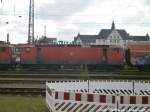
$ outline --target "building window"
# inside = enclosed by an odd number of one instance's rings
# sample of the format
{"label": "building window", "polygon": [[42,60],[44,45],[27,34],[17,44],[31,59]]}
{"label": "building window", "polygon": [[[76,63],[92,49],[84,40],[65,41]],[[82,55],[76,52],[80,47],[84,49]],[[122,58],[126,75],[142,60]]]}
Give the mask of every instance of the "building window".
{"label": "building window", "polygon": [[118,43],[121,41],[117,40],[117,44]]}

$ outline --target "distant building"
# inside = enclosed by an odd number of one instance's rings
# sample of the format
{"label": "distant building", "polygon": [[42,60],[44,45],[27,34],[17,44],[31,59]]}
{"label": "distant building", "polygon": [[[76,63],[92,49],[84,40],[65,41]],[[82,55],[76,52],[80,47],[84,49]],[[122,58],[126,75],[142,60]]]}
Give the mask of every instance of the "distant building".
{"label": "distant building", "polygon": [[57,38],[50,38],[43,36],[41,36],[43,37],[35,41],[37,42],[34,43],[39,44],[56,44],[57,42]]}
{"label": "distant building", "polygon": [[129,33],[128,33],[123,29],[116,29],[115,26],[114,20],[111,27],[111,29],[103,29],[100,31],[98,35],[82,35],[78,34],[77,37],[74,38],[74,42],[78,44],[90,44],[105,45],[119,45],[124,46],[129,42],[147,42],[149,41],[150,43],[150,38],[148,34],[144,36],[130,36]]}
{"label": "distant building", "polygon": [[79,44],[90,45],[88,44],[96,43],[96,39],[98,39],[98,35],[80,35],[80,33],[78,33],[77,37],[74,37],[74,43]]}

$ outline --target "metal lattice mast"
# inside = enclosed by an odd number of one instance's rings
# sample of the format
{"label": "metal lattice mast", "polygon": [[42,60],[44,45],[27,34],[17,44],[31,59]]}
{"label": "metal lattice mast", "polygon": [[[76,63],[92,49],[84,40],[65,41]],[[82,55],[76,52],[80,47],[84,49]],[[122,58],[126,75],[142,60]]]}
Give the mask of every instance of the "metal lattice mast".
{"label": "metal lattice mast", "polygon": [[47,34],[46,28],[46,24],[44,27],[44,36],[46,39],[46,32]]}
{"label": "metal lattice mast", "polygon": [[30,0],[29,9],[29,19],[28,32],[28,42],[29,44],[33,44],[34,42],[34,0]]}

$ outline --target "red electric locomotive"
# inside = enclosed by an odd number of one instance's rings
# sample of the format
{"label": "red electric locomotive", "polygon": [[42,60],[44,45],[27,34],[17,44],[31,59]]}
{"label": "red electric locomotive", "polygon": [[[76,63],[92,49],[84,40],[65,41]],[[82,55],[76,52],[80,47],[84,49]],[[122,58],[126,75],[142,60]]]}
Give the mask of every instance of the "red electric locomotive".
{"label": "red electric locomotive", "polygon": [[150,66],[150,43],[134,43],[136,44],[131,43],[133,44],[128,44],[128,48],[130,51],[130,64],[133,66],[135,66],[141,69],[149,68]]}
{"label": "red electric locomotive", "polygon": [[82,67],[85,65],[86,65],[90,68],[103,67],[122,67],[124,64],[124,49],[116,46],[94,46],[84,47],[72,45],[73,46],[69,45],[20,45],[19,48],[20,59],[20,63],[18,63],[24,67],[35,67],[39,66],[40,68],[42,67],[55,68],[74,67]]}
{"label": "red electric locomotive", "polygon": [[15,63],[15,50],[13,46],[8,43],[1,41],[0,42],[0,69],[8,69],[9,67],[13,67],[13,66]]}

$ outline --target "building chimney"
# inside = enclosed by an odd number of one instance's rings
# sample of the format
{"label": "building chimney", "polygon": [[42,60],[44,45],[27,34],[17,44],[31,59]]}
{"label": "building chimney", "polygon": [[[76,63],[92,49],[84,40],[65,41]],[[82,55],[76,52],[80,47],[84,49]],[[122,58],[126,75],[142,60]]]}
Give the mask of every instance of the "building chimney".
{"label": "building chimney", "polygon": [[7,33],[7,43],[9,43],[9,33]]}

